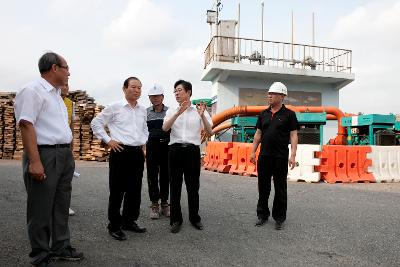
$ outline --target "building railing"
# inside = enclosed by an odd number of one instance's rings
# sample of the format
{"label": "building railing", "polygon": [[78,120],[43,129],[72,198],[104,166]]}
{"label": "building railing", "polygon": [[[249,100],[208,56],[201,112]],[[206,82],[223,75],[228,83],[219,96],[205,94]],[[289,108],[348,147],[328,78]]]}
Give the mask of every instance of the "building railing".
{"label": "building railing", "polygon": [[351,73],[352,63],[352,50],[333,48],[300,44],[251,39],[245,38],[240,38],[221,36],[213,36],[205,51],[205,68],[213,61],[263,65],[275,67],[302,69],[307,69],[332,72],[340,72]]}

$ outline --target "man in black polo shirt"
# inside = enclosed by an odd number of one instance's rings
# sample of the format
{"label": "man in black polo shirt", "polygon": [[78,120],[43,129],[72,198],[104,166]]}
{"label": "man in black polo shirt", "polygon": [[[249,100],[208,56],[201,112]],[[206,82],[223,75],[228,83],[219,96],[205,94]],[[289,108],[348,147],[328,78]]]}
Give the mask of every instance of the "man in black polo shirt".
{"label": "man in black polo shirt", "polygon": [[[268,200],[271,189],[271,179],[273,175],[275,193],[272,211],[272,216],[276,223],[274,228],[278,230],[283,229],[283,223],[286,219],[287,201],[287,182],[288,164],[292,170],[295,166],[295,159],[298,141],[297,132],[299,127],[295,112],[286,108],[283,104],[284,97],[287,96],[287,88],[283,83],[275,82],[270,87],[268,93],[268,102],[270,106],[259,115],[256,127],[257,129],[254,138],[252,151],[250,160],[255,164],[256,150],[261,142],[261,147],[257,162],[259,199],[257,206],[257,215],[258,219],[255,225],[260,226],[266,223],[270,214],[268,206]],[[288,161],[289,148],[288,150],[289,140],[291,145],[291,154]]]}
{"label": "man in black polo shirt", "polygon": [[150,217],[152,219],[158,219],[160,216],[160,203],[161,205],[161,214],[167,217],[171,216],[168,202],[169,190],[168,157],[168,144],[170,140],[169,133],[162,130],[162,126],[164,121],[168,107],[163,104],[164,95],[164,91],[162,87],[158,85],[155,85],[150,88],[148,95],[152,104],[153,105],[147,108],[147,124],[149,133],[149,137],[146,146],[146,153],[147,175],[150,201],[152,202],[151,206]]}

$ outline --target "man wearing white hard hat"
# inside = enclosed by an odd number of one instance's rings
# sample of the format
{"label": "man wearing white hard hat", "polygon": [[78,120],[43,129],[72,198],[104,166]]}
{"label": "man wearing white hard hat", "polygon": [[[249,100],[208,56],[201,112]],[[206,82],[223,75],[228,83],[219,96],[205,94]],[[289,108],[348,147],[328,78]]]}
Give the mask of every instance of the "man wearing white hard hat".
{"label": "man wearing white hard hat", "polygon": [[163,104],[164,96],[164,89],[159,85],[156,84],[150,88],[148,94],[152,106],[147,108],[147,123],[149,134],[148,140],[146,146],[146,156],[147,174],[149,195],[151,203],[150,218],[153,219],[158,219],[162,215],[169,217],[170,215],[170,210],[168,202],[169,192],[168,156],[168,144],[170,140],[169,132],[163,132],[162,127],[168,107]]}
{"label": "man wearing white hard hat", "polygon": [[[272,216],[275,221],[275,229],[279,230],[283,229],[283,224],[286,219],[287,201],[287,182],[288,164],[292,170],[295,166],[295,160],[298,140],[297,133],[299,126],[295,112],[285,107],[283,101],[287,93],[287,88],[282,82],[274,82],[270,87],[268,92],[267,99],[269,107],[260,114],[258,118],[256,127],[257,129],[254,137],[252,151],[250,161],[256,165],[256,152],[259,145],[261,143],[260,151],[257,162],[259,199],[257,206],[257,215],[258,219],[255,226],[263,226],[268,220],[270,213],[268,206],[268,201],[271,189],[271,178],[273,177],[275,193],[272,211]],[[288,146],[289,142],[291,145],[291,153],[290,158]]]}

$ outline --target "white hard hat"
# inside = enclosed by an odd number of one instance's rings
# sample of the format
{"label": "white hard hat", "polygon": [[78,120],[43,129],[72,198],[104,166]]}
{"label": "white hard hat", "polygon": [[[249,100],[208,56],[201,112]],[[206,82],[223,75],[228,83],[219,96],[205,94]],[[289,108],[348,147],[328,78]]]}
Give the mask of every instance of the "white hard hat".
{"label": "white hard hat", "polygon": [[164,89],[159,85],[155,84],[149,89],[148,94],[148,96],[159,95],[163,95],[164,93]]}
{"label": "white hard hat", "polygon": [[279,82],[274,82],[270,87],[268,91],[270,94],[270,92],[272,93],[276,93],[283,94],[287,96],[287,88],[283,83]]}

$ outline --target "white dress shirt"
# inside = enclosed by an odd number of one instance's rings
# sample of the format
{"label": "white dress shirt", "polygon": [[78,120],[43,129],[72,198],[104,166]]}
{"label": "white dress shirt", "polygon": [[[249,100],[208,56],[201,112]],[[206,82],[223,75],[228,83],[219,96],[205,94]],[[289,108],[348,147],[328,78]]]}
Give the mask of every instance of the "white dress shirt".
{"label": "white dress shirt", "polygon": [[72,141],[72,133],[69,126],[67,109],[61,96],[61,90],[52,86],[49,82],[42,78],[39,79],[25,85],[16,95],[14,106],[17,123],[18,123],[22,120],[30,121],[33,125],[36,133],[38,145],[44,145],[67,144]]}
{"label": "white dress shirt", "polygon": [[[202,120],[200,116],[197,111],[197,109],[194,105],[190,105],[175,121],[171,127],[170,141],[169,145],[176,143],[188,143],[196,145],[201,145],[201,130],[204,128]],[[165,122],[167,121],[176,114],[180,107],[168,109],[164,121]],[[212,125],[212,120],[210,116],[207,111],[204,111],[204,114],[208,122]]]}
{"label": "white dress shirt", "polygon": [[[146,108],[137,103],[133,109],[124,97],[123,100],[109,105],[91,121],[91,127],[97,138],[103,140],[106,144],[112,139],[125,145],[134,146],[140,146],[145,144],[148,138],[147,119],[147,113]],[[104,128],[107,124],[111,136],[109,136]]]}

